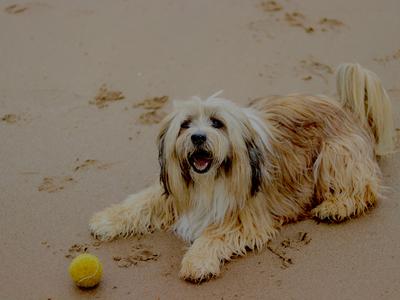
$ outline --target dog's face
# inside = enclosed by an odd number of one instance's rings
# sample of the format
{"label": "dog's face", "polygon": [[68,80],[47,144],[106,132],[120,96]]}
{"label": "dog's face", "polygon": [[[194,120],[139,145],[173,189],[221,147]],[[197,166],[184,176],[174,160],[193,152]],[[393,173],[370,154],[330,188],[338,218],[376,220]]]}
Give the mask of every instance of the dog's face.
{"label": "dog's face", "polygon": [[248,179],[252,194],[258,189],[261,175],[259,171],[261,160],[261,151],[257,146],[256,140],[260,140],[247,117],[241,108],[228,101],[213,98],[203,101],[196,99],[176,104],[173,111],[165,120],[159,135],[159,158],[161,169],[161,180],[167,193],[174,189],[176,193],[184,193],[180,185],[184,184],[188,186],[205,177],[214,178],[220,176],[234,184],[245,187]]}
{"label": "dog's face", "polygon": [[204,174],[217,170],[224,161],[228,161],[230,150],[232,146],[228,134],[226,126],[226,119],[220,111],[215,107],[209,107],[207,109],[194,106],[183,111],[177,121],[180,122],[180,127],[176,141],[176,150],[177,156],[182,165],[189,164],[191,171],[198,174]]}

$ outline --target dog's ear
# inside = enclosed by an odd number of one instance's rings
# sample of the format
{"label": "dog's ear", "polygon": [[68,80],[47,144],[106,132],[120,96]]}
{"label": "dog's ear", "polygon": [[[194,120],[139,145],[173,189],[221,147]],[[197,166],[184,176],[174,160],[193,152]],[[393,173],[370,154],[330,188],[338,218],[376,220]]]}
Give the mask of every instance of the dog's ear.
{"label": "dog's ear", "polygon": [[254,196],[260,189],[260,188],[262,181],[262,162],[263,158],[261,149],[259,147],[254,140],[246,140],[246,144],[251,171],[251,189],[250,187],[251,196]]}
{"label": "dog's ear", "polygon": [[171,190],[169,184],[167,165],[167,160],[165,150],[165,139],[171,120],[167,120],[169,121],[164,122],[157,139],[158,143],[158,158],[160,166],[160,182],[162,186],[164,189],[164,194],[168,196],[169,194],[170,196]]}

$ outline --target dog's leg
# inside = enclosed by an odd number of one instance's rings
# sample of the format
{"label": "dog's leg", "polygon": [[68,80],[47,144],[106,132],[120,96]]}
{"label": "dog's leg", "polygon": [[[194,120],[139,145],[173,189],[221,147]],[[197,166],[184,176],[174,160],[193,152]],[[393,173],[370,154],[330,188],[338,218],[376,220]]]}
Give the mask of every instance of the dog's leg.
{"label": "dog's leg", "polygon": [[125,237],[133,235],[138,235],[151,232],[156,229],[165,229],[173,223],[174,219],[174,209],[171,197],[165,196],[162,189],[158,183],[138,193],[131,195],[124,201],[119,204],[113,205],[95,214],[91,219],[89,223],[89,227],[92,234],[99,240],[110,240],[116,237],[121,236]]}
{"label": "dog's leg", "polygon": [[336,143],[325,144],[314,167],[314,173],[316,177],[316,197],[321,203],[311,211],[312,215],[317,218],[323,220],[339,222],[351,217],[364,213],[367,209],[375,204],[380,195],[380,171],[378,165],[373,156],[372,149],[360,136],[356,136],[351,140],[341,140]]}
{"label": "dog's leg", "polygon": [[196,239],[183,258],[180,273],[182,279],[197,283],[216,277],[220,274],[221,263],[229,260],[235,255],[244,255],[247,250],[260,249],[275,235],[276,231],[268,211],[262,210],[258,210],[255,207],[242,210],[239,214],[234,214],[226,218],[222,224],[215,224],[208,227],[199,238]]}

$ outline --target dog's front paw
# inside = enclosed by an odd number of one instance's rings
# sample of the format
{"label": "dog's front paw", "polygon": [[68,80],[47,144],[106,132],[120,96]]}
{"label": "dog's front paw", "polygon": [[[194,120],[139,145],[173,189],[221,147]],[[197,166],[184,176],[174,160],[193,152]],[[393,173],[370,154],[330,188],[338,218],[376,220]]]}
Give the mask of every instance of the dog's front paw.
{"label": "dog's front paw", "polygon": [[115,238],[123,233],[121,229],[122,224],[118,223],[118,218],[115,218],[109,208],[105,210],[94,214],[89,223],[89,228],[93,236],[97,239],[104,241],[109,241]]}
{"label": "dog's front paw", "polygon": [[218,258],[208,256],[204,255],[204,254],[200,256],[196,255],[190,255],[190,254],[183,257],[181,269],[179,275],[180,278],[194,283],[200,283],[208,280],[215,277],[219,276],[220,272],[220,262]]}
{"label": "dog's front paw", "polygon": [[347,207],[344,203],[331,201],[324,201],[316,207],[315,208],[311,210],[311,214],[315,217],[319,219],[324,221],[339,222],[345,220],[345,219],[350,217],[351,213],[351,211],[348,206]]}

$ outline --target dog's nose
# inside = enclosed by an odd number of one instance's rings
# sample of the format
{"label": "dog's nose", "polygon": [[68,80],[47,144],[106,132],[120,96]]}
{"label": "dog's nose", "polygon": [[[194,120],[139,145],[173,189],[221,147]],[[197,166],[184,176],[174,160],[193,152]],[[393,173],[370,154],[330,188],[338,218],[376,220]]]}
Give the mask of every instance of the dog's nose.
{"label": "dog's nose", "polygon": [[196,133],[191,136],[192,143],[197,146],[203,144],[206,140],[207,139],[206,134],[202,133]]}

